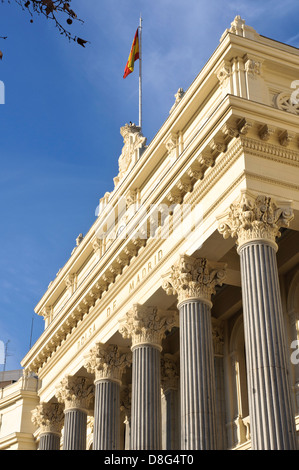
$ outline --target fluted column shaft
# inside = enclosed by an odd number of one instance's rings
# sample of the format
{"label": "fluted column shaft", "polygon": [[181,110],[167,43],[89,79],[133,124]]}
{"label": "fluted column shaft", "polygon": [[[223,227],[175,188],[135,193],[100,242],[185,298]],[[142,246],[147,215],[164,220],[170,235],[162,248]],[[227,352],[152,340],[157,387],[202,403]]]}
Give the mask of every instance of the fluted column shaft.
{"label": "fluted column shaft", "polygon": [[293,212],[288,201],[274,201],[271,197],[263,195],[255,195],[244,190],[237,201],[232,204],[228,212],[219,217],[220,224],[218,230],[226,238],[230,237],[237,238],[238,250],[240,258],[246,356],[247,362],[248,392],[252,446],[253,450],[290,450],[296,448],[295,424],[291,401],[288,377],[286,354],[286,339],[285,335],[276,254],[278,247],[275,240],[281,235],[280,227],[288,227],[293,217]]}
{"label": "fluted column shaft", "polygon": [[161,394],[160,371],[160,350],[153,346],[149,345],[139,345],[132,349],[133,358],[132,375],[132,398],[131,421],[131,442],[130,444],[131,450],[157,450],[161,449]]}
{"label": "fluted column shaft", "polygon": [[132,339],[132,384],[131,419],[131,437],[130,448],[133,450],[157,450],[161,449],[162,434],[161,417],[161,387],[160,366],[162,346],[162,340],[165,336],[165,332],[171,330],[177,323],[177,312],[165,311],[161,311],[154,307],[146,307],[136,304],[127,314],[125,318],[121,321],[119,330],[123,337]]}
{"label": "fluted column shaft", "polygon": [[167,294],[177,294],[180,320],[180,373],[181,395],[181,449],[186,450],[213,450],[217,448],[215,426],[215,385],[214,358],[211,315],[211,296],[215,291],[215,286],[223,282],[225,274],[223,264],[211,264],[204,258],[196,258],[185,255],[181,255],[164,280],[163,287]]}
{"label": "fluted column shaft", "polygon": [[87,412],[79,409],[66,409],[65,412],[64,433],[63,436],[63,450],[86,450],[86,440],[87,418]]}
{"label": "fluted column shaft", "polygon": [[131,353],[121,351],[116,344],[107,344],[97,343],[91,350],[85,361],[85,367],[89,373],[95,373],[95,395],[94,418],[93,450],[120,450],[120,388],[122,375],[126,367],[130,365],[131,361]]}
{"label": "fluted column shaft", "polygon": [[109,380],[102,380],[95,383],[95,396],[94,419],[94,425],[93,448],[95,450],[119,450],[120,446],[120,383]]}
{"label": "fluted column shaft", "polygon": [[56,396],[59,402],[64,404],[64,423],[63,446],[63,450],[86,450],[87,417],[89,407],[94,395],[94,387],[90,380],[83,376],[66,376],[57,388],[56,392]]}
{"label": "fluted column shaft", "polygon": [[39,450],[45,451],[46,450],[60,450],[60,435],[54,433],[48,432],[41,435],[40,434]]}
{"label": "fluted column shaft", "polygon": [[276,253],[273,246],[263,243],[253,242],[243,245],[239,251],[240,254],[245,338],[249,395],[249,403],[252,445],[255,450],[280,449],[290,450],[296,448],[295,437],[294,416],[291,405],[286,356],[286,349],[281,299],[276,258]]}
{"label": "fluted column shaft", "polygon": [[190,450],[199,449],[212,450],[216,449],[215,414],[215,388],[214,357],[212,340],[211,319],[211,315],[210,306],[199,300],[182,302],[179,306],[180,320],[180,378],[181,400],[181,448]]}

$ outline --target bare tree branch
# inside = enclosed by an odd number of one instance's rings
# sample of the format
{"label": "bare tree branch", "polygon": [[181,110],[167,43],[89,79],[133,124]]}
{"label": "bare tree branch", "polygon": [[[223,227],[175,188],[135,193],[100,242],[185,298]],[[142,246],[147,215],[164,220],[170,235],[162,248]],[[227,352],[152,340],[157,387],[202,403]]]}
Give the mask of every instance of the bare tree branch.
{"label": "bare tree branch", "polygon": [[[30,21],[33,22],[34,15],[43,15],[48,19],[52,20],[59,31],[61,35],[63,35],[67,38],[76,42],[84,48],[87,41],[71,33],[68,27],[75,21],[83,23],[85,22],[78,18],[76,13],[71,8],[71,0],[66,1],[64,0],[13,0],[25,11],[27,11],[31,17]],[[2,3],[6,2],[10,4],[12,0],[1,0]],[[68,26],[62,24],[63,18]]]}

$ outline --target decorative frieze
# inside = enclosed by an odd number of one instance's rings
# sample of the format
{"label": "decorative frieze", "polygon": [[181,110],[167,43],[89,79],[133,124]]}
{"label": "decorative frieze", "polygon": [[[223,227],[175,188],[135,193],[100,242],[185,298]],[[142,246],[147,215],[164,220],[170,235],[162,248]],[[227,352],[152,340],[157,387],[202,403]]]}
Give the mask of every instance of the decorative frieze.
{"label": "decorative frieze", "polygon": [[95,381],[107,379],[108,380],[121,382],[122,375],[126,367],[130,366],[131,362],[131,353],[122,353],[116,344],[107,344],[97,343],[91,350],[89,355],[86,358],[84,366],[89,373],[95,374]]}
{"label": "decorative frieze", "polygon": [[165,311],[159,310],[155,307],[147,307],[137,304],[127,313],[125,318],[120,323],[119,331],[124,338],[132,338],[132,347],[142,344],[148,344],[153,345],[160,349],[162,341],[167,331],[171,331],[173,327],[177,325],[178,321],[178,315],[176,311]]}
{"label": "decorative frieze", "polygon": [[215,264],[213,265],[204,258],[197,258],[185,255],[181,255],[176,263],[171,267],[171,271],[164,277],[162,286],[168,295],[178,295],[178,304],[189,299],[200,299],[210,304],[211,300],[211,295],[215,293],[215,289],[216,285],[222,285],[225,279],[225,265],[221,264]]}
{"label": "decorative frieze", "polygon": [[255,196],[250,194],[246,191],[243,191],[238,201],[232,203],[228,212],[222,216],[218,217],[219,224],[218,229],[225,239],[230,237],[237,238],[237,243],[239,248],[245,243],[258,239],[267,240],[272,246],[276,247],[275,239],[280,236],[280,227],[288,227],[290,222],[293,218],[293,212],[290,206],[290,201],[277,203],[271,198],[263,195]]}

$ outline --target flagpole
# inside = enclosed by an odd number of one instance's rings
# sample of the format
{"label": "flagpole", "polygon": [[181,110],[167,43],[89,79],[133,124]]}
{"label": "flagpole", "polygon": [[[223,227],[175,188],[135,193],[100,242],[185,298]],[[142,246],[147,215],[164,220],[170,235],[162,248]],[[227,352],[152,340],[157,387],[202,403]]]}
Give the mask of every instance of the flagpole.
{"label": "flagpole", "polygon": [[140,13],[139,37],[139,126],[142,131],[142,18]]}

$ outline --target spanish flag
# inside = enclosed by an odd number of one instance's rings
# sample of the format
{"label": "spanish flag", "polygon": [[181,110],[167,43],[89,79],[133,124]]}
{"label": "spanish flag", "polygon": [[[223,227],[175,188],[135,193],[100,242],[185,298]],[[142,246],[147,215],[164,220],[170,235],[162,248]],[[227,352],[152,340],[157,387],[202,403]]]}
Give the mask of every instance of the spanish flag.
{"label": "spanish flag", "polygon": [[139,46],[138,31],[138,27],[137,29],[134,38],[131,48],[130,54],[125,68],[123,78],[125,78],[131,73],[134,71],[134,63],[138,58],[139,60]]}

